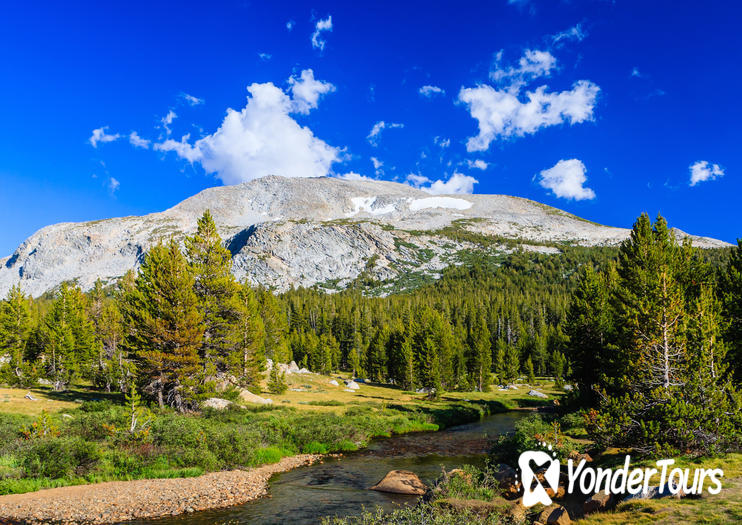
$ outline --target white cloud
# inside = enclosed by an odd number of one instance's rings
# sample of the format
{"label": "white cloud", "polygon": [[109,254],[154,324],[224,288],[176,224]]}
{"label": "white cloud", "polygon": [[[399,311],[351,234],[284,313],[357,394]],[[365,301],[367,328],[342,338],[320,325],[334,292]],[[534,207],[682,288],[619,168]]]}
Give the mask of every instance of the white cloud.
{"label": "white cloud", "polygon": [[419,93],[423,96],[428,98],[432,98],[433,96],[440,95],[444,95],[446,91],[437,86],[429,85],[424,85],[419,89]]}
{"label": "white cloud", "polygon": [[472,177],[456,172],[446,182],[441,179],[433,181],[427,177],[419,174],[409,174],[406,179],[407,183],[419,189],[435,195],[446,194],[469,194],[473,193],[473,185],[479,181]]}
{"label": "white cloud", "polygon": [[486,170],[488,167],[488,163],[480,159],[473,160],[467,159],[467,164],[469,168],[475,169]]}
{"label": "white cloud", "polygon": [[558,47],[560,43],[572,40],[579,42],[586,38],[587,34],[579,23],[574,26],[566,30],[551,36],[552,43]]}
{"label": "white cloud", "polygon": [[435,136],[437,137],[434,137],[434,143],[440,147],[443,148],[447,148],[450,146],[451,142],[449,138],[443,138],[439,136]]}
{"label": "white cloud", "polygon": [[528,81],[541,77],[547,77],[551,75],[551,71],[556,68],[557,60],[549,51],[526,49],[523,56],[519,60],[517,67],[510,66],[506,68],[502,67],[502,62],[503,50],[499,51],[495,56],[493,68],[490,72],[490,78],[496,82],[502,82],[506,83],[513,89],[517,89]]}
{"label": "white cloud", "polygon": [[643,76],[637,67],[634,67],[632,70],[631,75],[629,76],[634,77],[640,78]]}
{"label": "white cloud", "polygon": [[322,38],[321,33],[325,31],[332,31],[333,26],[332,23],[332,18],[330,14],[326,19],[322,19],[318,20],[315,26],[315,30],[311,36],[312,47],[321,51],[323,51],[327,42]]}
{"label": "white cloud", "polygon": [[97,148],[98,143],[105,143],[112,142],[120,138],[120,134],[109,134],[105,131],[109,129],[107,125],[93,130],[91,136],[88,140],[91,145],[95,148]]}
{"label": "white cloud", "polygon": [[384,121],[379,121],[373,125],[372,129],[367,137],[368,142],[374,147],[378,146],[378,141],[379,143],[381,133],[386,129],[403,128],[405,124],[399,123],[387,123]]}
{"label": "white cloud", "polygon": [[561,160],[553,167],[540,172],[540,177],[539,184],[543,187],[552,191],[555,197],[578,200],[589,200],[595,198],[595,194],[592,189],[584,187],[585,182],[587,181],[585,165],[578,159],[570,159],[568,160]]}
{"label": "white cloud", "polygon": [[286,28],[289,32],[292,31],[295,25],[295,21],[294,20],[290,20],[286,22]]}
{"label": "white cloud", "polygon": [[181,96],[189,105],[194,106],[203,104],[205,102],[204,99],[202,99],[186,93],[181,93]]}
{"label": "white cloud", "polygon": [[191,145],[188,134],[179,141],[169,139],[154,145],[154,149],[161,151],[172,151],[191,163],[199,162],[207,173],[213,173],[226,184],[240,183],[271,174],[289,177],[314,177],[328,175],[332,164],[339,160],[340,149],[331,146],[315,136],[309,128],[300,126],[290,115],[309,101],[305,99],[294,100],[285,92],[272,83],[254,83],[247,87],[249,94],[246,106],[239,111],[229,108],[226,117],[217,131],[198,140]]}
{"label": "white cloud", "polygon": [[382,169],[384,165],[383,161],[382,161],[375,157],[370,157],[370,159],[374,167],[375,173],[378,177],[384,173],[384,170]]}
{"label": "white cloud", "polygon": [[356,172],[349,172],[337,176],[337,178],[354,181],[360,180],[367,181],[371,181],[376,180],[366,176],[360,174]]}
{"label": "white cloud", "polygon": [[690,174],[690,186],[694,186],[701,182],[712,180],[721,177],[725,174],[725,170],[717,164],[712,164],[707,161],[698,161],[689,166]]}
{"label": "white cloud", "polygon": [[272,57],[272,55],[268,53],[260,52],[258,54],[259,59],[263,61],[269,61]]}
{"label": "white cloud", "polygon": [[315,80],[313,70],[311,69],[304,69],[299,78],[292,76],[289,80],[290,89],[292,94],[294,111],[303,114],[308,114],[313,109],[317,108],[320,96],[335,91],[335,87],[332,83]]}
{"label": "white cloud", "polygon": [[120,187],[120,183],[117,179],[113,177],[109,177],[108,184],[107,184],[109,192],[113,195],[119,188]]}
{"label": "white cloud", "polygon": [[571,90],[559,92],[546,92],[546,85],[525,93],[525,101],[521,101],[517,92],[499,90],[487,85],[480,85],[474,88],[462,88],[457,98],[466,105],[472,117],[478,121],[479,135],[468,138],[467,147],[468,152],[487,150],[492,140],[535,133],[539,129],[568,122],[574,124],[592,120],[599,87],[591,82],[582,80],[575,83]]}
{"label": "white cloud", "polygon": [[173,110],[169,110],[166,116],[161,119],[162,126],[165,130],[168,137],[172,131],[170,127],[169,127],[172,123],[177,117],[177,114]]}
{"label": "white cloud", "polygon": [[147,149],[150,144],[150,140],[144,139],[140,137],[136,131],[132,131],[129,135],[129,141],[133,146]]}

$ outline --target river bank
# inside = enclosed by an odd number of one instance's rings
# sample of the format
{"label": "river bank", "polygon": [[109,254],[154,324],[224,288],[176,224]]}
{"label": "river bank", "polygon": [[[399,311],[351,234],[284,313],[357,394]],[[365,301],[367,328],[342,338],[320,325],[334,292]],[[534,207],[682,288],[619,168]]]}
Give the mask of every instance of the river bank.
{"label": "river bank", "polygon": [[30,493],[0,496],[0,523],[47,524],[106,524],[148,518],[177,515],[242,504],[265,495],[269,479],[275,474],[315,463],[322,458],[316,454],[303,454],[284,458],[276,463],[250,469],[215,472],[192,478],[159,479],[111,482],[54,488]]}

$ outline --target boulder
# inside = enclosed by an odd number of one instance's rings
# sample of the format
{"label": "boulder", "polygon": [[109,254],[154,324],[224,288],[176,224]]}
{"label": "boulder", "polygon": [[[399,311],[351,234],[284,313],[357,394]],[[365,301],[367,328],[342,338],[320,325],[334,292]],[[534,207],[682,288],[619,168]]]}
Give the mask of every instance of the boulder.
{"label": "boulder", "polygon": [[391,493],[414,495],[421,495],[425,493],[427,488],[422,482],[417,475],[410,471],[402,470],[392,470],[379,482],[370,489],[372,490]]}
{"label": "boulder", "polygon": [[253,393],[246,389],[241,391],[239,396],[242,401],[247,403],[262,404],[272,404],[272,400],[263,398]]}
{"label": "boulder", "polygon": [[551,506],[544,509],[537,520],[548,525],[568,525],[572,522],[566,509],[562,506]]}
{"label": "boulder", "polygon": [[624,498],[623,502],[629,501],[633,501],[647,499],[653,499],[659,496],[659,487],[648,487],[647,491],[641,491],[636,494],[629,494]]}
{"label": "boulder", "polygon": [[511,384],[509,386],[508,384],[506,388],[510,390],[514,390],[518,389],[518,386]]}
{"label": "boulder", "polygon": [[288,366],[288,369],[289,373],[298,373],[300,370],[298,366],[295,361],[292,360]]}
{"label": "boulder", "polygon": [[530,390],[528,393],[529,396],[540,398],[547,398],[549,397],[545,394],[541,392],[534,390]]}
{"label": "boulder", "polygon": [[339,382],[333,379],[329,381],[329,384],[333,386],[339,386]]}
{"label": "boulder", "polygon": [[352,380],[346,382],[346,388],[349,390],[359,390],[360,388],[359,384]]}
{"label": "boulder", "polygon": [[306,368],[302,368],[295,373],[299,374],[310,374],[311,372]]}
{"label": "boulder", "polygon": [[222,410],[225,409],[233,403],[227,399],[213,397],[205,400],[201,404],[202,408],[210,408],[218,410]]}
{"label": "boulder", "polygon": [[498,483],[505,497],[516,497],[520,491],[520,486],[518,483],[518,476],[516,470],[505,464],[499,464],[496,468],[494,476]]}
{"label": "boulder", "polygon": [[601,491],[589,497],[583,504],[583,511],[585,515],[596,512],[605,511],[609,507],[612,502],[612,496]]}

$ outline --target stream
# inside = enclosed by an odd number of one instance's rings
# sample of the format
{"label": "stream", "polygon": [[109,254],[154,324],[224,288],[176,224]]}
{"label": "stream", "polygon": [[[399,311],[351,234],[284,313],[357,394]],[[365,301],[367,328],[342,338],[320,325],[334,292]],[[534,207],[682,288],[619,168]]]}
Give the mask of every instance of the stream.
{"label": "stream", "polygon": [[467,464],[482,465],[485,460],[489,441],[497,435],[512,431],[517,420],[527,416],[529,412],[508,412],[487,417],[478,422],[457,426],[438,432],[415,433],[375,440],[365,449],[336,458],[328,458],[323,462],[276,475],[270,482],[269,496],[238,506],[169,518],[131,522],[137,525],[184,525],[241,524],[262,525],[290,523],[295,524],[317,524],[322,517],[359,515],[364,509],[372,510],[378,505],[389,511],[401,505],[414,503],[418,497],[384,493],[368,490],[390,470],[401,469],[414,471],[427,486],[440,476],[442,467],[448,470]]}

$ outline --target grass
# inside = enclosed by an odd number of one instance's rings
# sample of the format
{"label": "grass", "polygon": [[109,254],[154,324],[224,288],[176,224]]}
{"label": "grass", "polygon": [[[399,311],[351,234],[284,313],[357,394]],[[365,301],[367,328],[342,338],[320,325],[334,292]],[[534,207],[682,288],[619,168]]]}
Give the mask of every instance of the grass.
{"label": "grass", "polygon": [[[372,438],[412,432],[434,431],[451,425],[479,420],[484,415],[548,401],[528,398],[526,386],[514,390],[479,393],[450,393],[432,401],[424,394],[403,391],[395,386],[363,383],[358,391],[346,392],[343,382],[347,375],[326,376],[307,374],[287,376],[289,386],[298,390],[278,395],[262,394],[273,399],[273,405],[234,406],[224,411],[207,410],[202,413],[181,414],[152,407],[152,422],[144,434],[129,434],[128,429],[128,412],[120,395],[107,394],[81,387],[62,393],[45,388],[32,389],[35,402],[25,398],[26,390],[0,388],[0,399],[7,399],[0,412],[0,494],[18,493],[59,486],[117,480],[193,476],[216,470],[251,467],[279,461],[283,457],[301,453],[347,452],[365,447]],[[329,384],[332,378],[339,379],[339,387]],[[559,394],[557,390],[545,388],[546,393]]]}
{"label": "grass", "polygon": [[[580,525],[647,524],[661,524],[672,525],[682,523],[717,524],[742,523],[742,454],[734,453],[716,458],[693,459],[679,458],[674,466],[682,468],[720,468],[724,470],[723,489],[718,495],[712,495],[705,492],[701,498],[691,497],[678,500],[671,498],[638,501],[619,504],[613,511],[592,515],[577,521]],[[637,461],[637,467],[643,464]]]}

